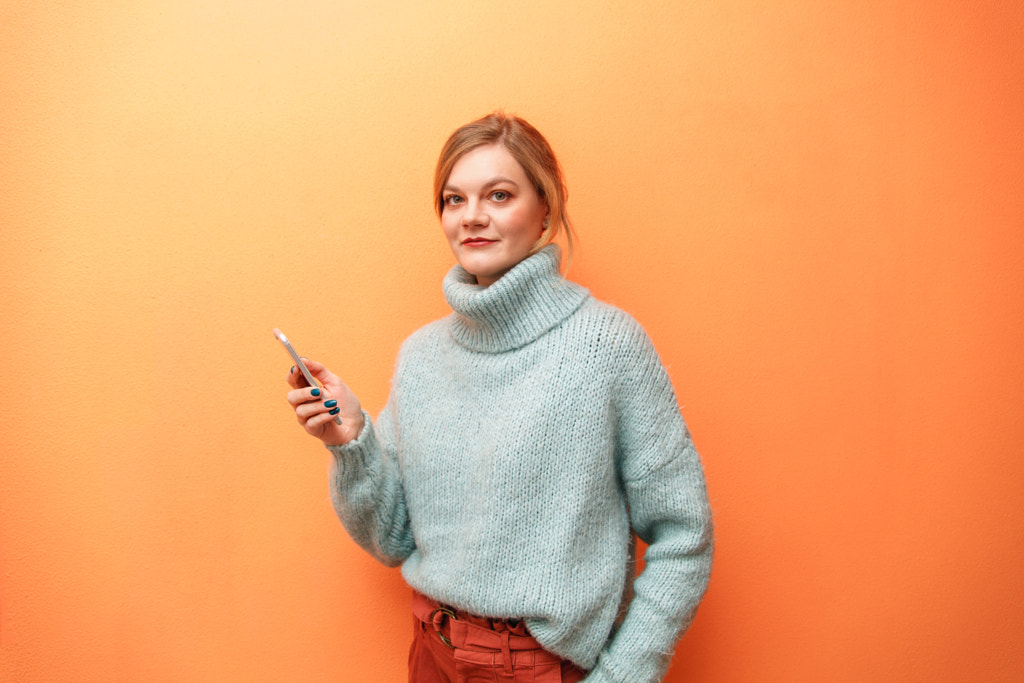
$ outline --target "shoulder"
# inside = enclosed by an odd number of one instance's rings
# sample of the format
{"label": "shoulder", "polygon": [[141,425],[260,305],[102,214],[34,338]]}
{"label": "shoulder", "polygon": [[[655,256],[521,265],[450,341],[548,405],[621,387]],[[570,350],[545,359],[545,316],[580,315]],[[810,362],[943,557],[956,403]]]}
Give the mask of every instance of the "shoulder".
{"label": "shoulder", "polygon": [[630,351],[652,350],[651,340],[641,324],[629,313],[609,303],[589,297],[574,315],[574,322],[583,333],[620,352]]}
{"label": "shoulder", "polygon": [[419,356],[433,353],[440,347],[450,343],[450,333],[449,333],[451,314],[425,324],[406,338],[401,345],[398,358],[400,363],[403,358],[413,356]]}
{"label": "shoulder", "polygon": [[675,406],[674,392],[665,365],[652,340],[640,322],[631,314],[611,304],[592,298],[578,311],[582,326],[589,330],[587,344],[598,349],[596,356],[607,372],[615,378],[617,401],[637,400]]}
{"label": "shoulder", "polygon": [[447,336],[447,331],[453,314],[450,314],[434,320],[422,326],[415,331],[403,342],[403,346],[414,346],[419,344],[428,343],[442,337]]}

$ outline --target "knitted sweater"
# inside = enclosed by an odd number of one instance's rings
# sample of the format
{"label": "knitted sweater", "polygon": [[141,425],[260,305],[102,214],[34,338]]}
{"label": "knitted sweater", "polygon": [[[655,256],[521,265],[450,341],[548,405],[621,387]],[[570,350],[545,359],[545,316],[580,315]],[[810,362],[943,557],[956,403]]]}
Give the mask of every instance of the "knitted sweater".
{"label": "knitted sweater", "polygon": [[[332,447],[331,491],[335,509],[353,539],[388,566],[401,565],[404,578],[415,590],[465,611],[496,618],[522,618],[542,646],[590,671],[589,682],[638,683],[661,680],[677,638],[690,622],[708,582],[712,551],[711,518],[702,469],[664,368],[644,330],[627,313],[593,299],[586,289],[560,276],[558,247],[548,247],[518,265],[489,287],[481,287],[458,265],[448,273],[442,286],[453,313],[418,330],[401,346],[389,401],[375,424],[369,418],[359,438],[344,446]],[[644,571],[635,579],[631,528],[647,544]]]}

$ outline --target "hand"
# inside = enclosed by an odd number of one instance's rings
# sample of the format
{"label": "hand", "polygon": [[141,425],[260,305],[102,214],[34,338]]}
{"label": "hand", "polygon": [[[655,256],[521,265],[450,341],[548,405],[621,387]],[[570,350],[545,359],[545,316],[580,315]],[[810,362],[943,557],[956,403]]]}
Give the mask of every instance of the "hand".
{"label": "hand", "polygon": [[[322,440],[325,445],[343,445],[357,438],[365,423],[359,400],[349,388],[335,375],[318,362],[302,359],[310,372],[323,386],[319,388],[309,387],[301,372],[294,367],[290,370],[287,380],[292,389],[287,395],[287,399],[294,409],[299,422],[309,434]],[[336,424],[335,417],[341,418],[341,425]]]}

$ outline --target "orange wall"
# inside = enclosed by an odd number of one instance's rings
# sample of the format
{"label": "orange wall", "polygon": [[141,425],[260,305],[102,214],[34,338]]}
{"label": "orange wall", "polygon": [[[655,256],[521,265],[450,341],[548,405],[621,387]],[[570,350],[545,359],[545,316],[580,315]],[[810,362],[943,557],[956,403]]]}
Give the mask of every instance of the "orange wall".
{"label": "orange wall", "polygon": [[0,296],[3,305],[0,491],[0,679],[5,681],[404,680],[409,596],[397,572],[379,567],[349,541],[328,504],[325,452],[296,426],[283,398],[288,360],[269,332],[274,325],[347,378],[373,413],[382,407],[397,346],[411,330],[447,311],[438,284],[451,262],[430,209],[431,167],[445,137],[457,125],[500,106],[524,115],[548,135],[565,164],[581,245],[571,276],[641,319],[663,355],[704,459],[717,520],[718,550],[710,592],[674,661],[669,681],[999,681],[1024,678],[1024,519],[1024,357],[1024,7],[1016,0],[975,3],[764,3],[472,2],[163,2],[45,3],[9,0],[0,7]]}

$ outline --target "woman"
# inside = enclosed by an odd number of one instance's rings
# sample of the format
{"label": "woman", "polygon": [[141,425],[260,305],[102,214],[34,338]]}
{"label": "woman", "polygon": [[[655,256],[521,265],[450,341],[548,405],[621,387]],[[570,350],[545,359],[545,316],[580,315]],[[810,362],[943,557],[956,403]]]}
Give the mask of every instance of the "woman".
{"label": "woman", "polygon": [[[324,442],[334,457],[330,486],[335,509],[351,536],[382,563],[398,566],[413,589],[415,636],[410,653],[410,681],[512,680],[645,682],[662,680],[675,642],[691,620],[708,582],[711,559],[711,518],[702,469],[666,373],[645,332],[628,314],[592,298],[586,289],[561,277],[558,238],[563,231],[572,247],[561,170],[546,140],[519,117],[496,113],[457,129],[443,148],[435,174],[435,201],[442,228],[457,262],[442,284],[453,313],[418,330],[401,347],[388,404],[374,423],[345,384],[317,362],[308,366],[324,387],[320,396],[292,368],[288,398],[305,430]],[[648,544],[643,572],[634,580],[633,532]]]}

